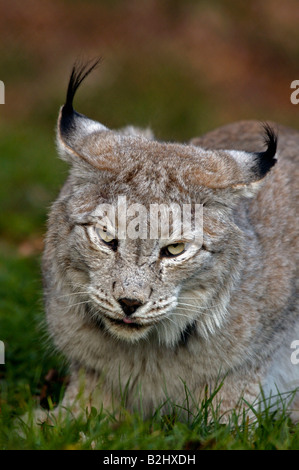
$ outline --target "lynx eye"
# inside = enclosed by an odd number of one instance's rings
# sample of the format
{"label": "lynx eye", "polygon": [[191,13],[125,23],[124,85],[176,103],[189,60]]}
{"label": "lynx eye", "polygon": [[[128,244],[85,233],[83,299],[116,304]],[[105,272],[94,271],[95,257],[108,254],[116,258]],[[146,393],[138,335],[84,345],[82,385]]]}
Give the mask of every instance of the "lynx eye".
{"label": "lynx eye", "polygon": [[181,254],[185,251],[185,243],[181,242],[179,242],[167,246],[163,248],[161,252],[162,256],[167,257],[173,257],[177,256]]}
{"label": "lynx eye", "polygon": [[107,230],[107,227],[103,227],[97,226],[95,227],[95,231],[98,237],[105,243],[110,246],[115,250],[116,250],[118,242],[116,238]]}

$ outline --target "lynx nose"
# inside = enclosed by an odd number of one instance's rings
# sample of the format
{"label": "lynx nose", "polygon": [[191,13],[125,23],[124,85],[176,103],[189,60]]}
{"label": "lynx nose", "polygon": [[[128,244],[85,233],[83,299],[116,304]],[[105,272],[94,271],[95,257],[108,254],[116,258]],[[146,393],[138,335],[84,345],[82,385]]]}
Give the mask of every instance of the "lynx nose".
{"label": "lynx nose", "polygon": [[124,312],[127,316],[131,315],[137,310],[138,306],[139,308],[142,304],[143,303],[135,299],[123,298],[121,298],[117,300],[120,304]]}

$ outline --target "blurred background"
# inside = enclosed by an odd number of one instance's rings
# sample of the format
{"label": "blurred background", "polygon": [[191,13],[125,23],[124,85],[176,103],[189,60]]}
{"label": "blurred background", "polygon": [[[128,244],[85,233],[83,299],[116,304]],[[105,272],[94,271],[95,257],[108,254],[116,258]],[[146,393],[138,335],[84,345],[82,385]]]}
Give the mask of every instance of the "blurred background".
{"label": "blurred background", "polygon": [[132,124],[151,127],[159,139],[184,141],[221,125],[241,119],[273,120],[299,129],[299,107],[290,102],[291,82],[299,78],[299,5],[297,0],[204,1],[200,0],[2,0],[0,4],[0,79],[5,83],[5,104],[0,105],[0,248],[1,252],[0,289],[0,339],[6,344],[6,361],[11,367],[1,366],[0,373],[7,383],[32,377],[34,367],[40,362],[39,336],[35,332],[43,311],[39,263],[48,210],[67,174],[67,166],[57,158],[55,150],[55,125],[59,107],[63,104],[70,70],[76,58],[104,57],[100,68],[89,77],[76,97],[75,109],[112,128]]}

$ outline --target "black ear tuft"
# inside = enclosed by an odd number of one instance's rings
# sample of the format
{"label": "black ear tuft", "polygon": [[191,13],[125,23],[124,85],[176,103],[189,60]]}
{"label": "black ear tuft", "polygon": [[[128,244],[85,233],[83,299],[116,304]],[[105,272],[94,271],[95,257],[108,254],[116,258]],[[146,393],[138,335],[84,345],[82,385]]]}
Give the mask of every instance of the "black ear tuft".
{"label": "black ear tuft", "polygon": [[100,62],[102,58],[98,58],[89,61],[84,64],[77,62],[73,66],[68,86],[66,97],[66,101],[63,107],[62,112],[65,116],[69,114],[73,113],[73,100],[76,92],[78,88],[82,82]]}
{"label": "black ear tuft", "polygon": [[257,164],[258,168],[257,169],[262,179],[270,169],[274,166],[277,161],[275,157],[277,148],[277,144],[278,138],[276,133],[270,125],[266,123],[267,124],[263,124],[265,135],[265,144],[268,146],[264,152],[259,152],[255,154],[257,158]]}
{"label": "black ear tuft", "polygon": [[277,135],[274,130],[270,125],[266,123],[263,127],[264,127],[265,135],[265,144],[267,145],[267,149],[264,153],[264,157],[268,158],[273,159],[276,153],[277,147],[277,143],[278,139]]}

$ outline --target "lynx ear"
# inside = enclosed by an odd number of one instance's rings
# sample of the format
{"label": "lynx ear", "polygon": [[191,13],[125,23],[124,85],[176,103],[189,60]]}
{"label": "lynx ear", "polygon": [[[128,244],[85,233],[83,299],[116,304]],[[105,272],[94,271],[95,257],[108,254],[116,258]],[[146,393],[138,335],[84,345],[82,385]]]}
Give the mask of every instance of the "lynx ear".
{"label": "lynx ear", "polygon": [[265,151],[252,153],[238,150],[206,150],[197,161],[197,168],[193,168],[191,178],[193,183],[201,184],[213,189],[247,189],[250,194],[250,189],[254,190],[258,185],[254,184],[262,180],[265,176],[276,163],[277,135],[269,125],[264,125],[265,141],[267,147]]}
{"label": "lynx ear", "polygon": [[270,170],[277,162],[276,155],[278,137],[274,130],[267,124],[264,124],[264,130],[265,134],[264,139],[266,146],[266,150],[262,152],[257,152],[253,153],[234,151],[230,151],[230,155],[236,160],[242,170],[244,181],[236,182],[236,185],[246,185],[251,183],[255,183],[262,180]]}
{"label": "lynx ear", "polygon": [[80,64],[76,63],[73,67],[68,86],[65,104],[61,107],[58,120],[57,129],[57,143],[59,152],[62,159],[72,163],[79,163],[83,161],[99,169],[108,171],[114,167],[113,162],[108,158],[102,159],[99,147],[100,137],[109,130],[101,123],[92,120],[77,112],[73,108],[73,100],[76,92],[82,82],[92,71],[99,63],[101,59],[97,59],[84,64]]}

